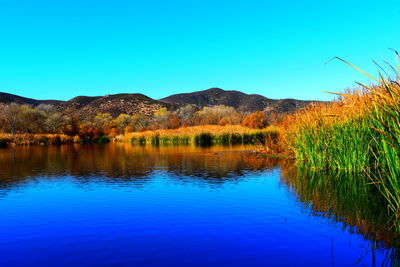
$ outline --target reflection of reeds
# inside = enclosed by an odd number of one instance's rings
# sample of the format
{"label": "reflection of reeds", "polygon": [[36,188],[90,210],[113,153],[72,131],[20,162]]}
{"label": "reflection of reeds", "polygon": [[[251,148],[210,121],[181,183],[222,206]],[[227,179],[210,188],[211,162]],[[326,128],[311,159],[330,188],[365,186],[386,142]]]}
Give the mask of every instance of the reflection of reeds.
{"label": "reflection of reeds", "polygon": [[310,208],[313,215],[328,218],[341,223],[351,232],[356,232],[363,235],[365,239],[371,240],[371,244],[375,244],[379,247],[386,248],[394,247],[395,249],[391,250],[390,261],[399,263],[398,249],[400,248],[398,228],[392,227],[397,225],[396,219],[387,213],[386,204],[381,195],[377,193],[378,188],[372,185],[368,184],[369,178],[366,174],[353,172],[329,171],[317,171],[309,169],[301,163],[298,167],[292,166],[282,166],[282,173],[281,180],[288,185],[301,203]]}
{"label": "reflection of reeds", "polygon": [[203,126],[198,126],[167,130],[160,130],[130,133],[124,136],[118,136],[116,141],[129,142],[138,145],[150,144],[155,145],[196,145],[200,146],[215,145],[259,144],[264,144],[268,141],[271,141],[271,144],[276,144],[279,137],[279,130],[275,127],[269,127],[265,129],[253,129],[237,125],[226,126],[210,125]]}

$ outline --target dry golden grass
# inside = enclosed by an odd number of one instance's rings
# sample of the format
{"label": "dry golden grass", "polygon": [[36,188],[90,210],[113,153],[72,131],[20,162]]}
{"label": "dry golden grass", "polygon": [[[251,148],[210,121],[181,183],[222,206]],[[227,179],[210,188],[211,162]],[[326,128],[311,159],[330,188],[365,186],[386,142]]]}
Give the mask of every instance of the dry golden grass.
{"label": "dry golden grass", "polygon": [[392,92],[388,91],[386,87],[386,81],[382,80],[379,84],[370,86],[365,86],[352,90],[348,90],[343,93],[331,93],[339,96],[337,99],[329,103],[325,103],[313,104],[290,115],[286,116],[279,126],[282,133],[282,140],[287,144],[303,130],[312,131],[318,129],[330,127],[334,124],[344,124],[357,118],[363,118],[369,116],[378,108],[389,105],[391,106],[400,105],[399,99],[395,99],[393,95],[400,95],[400,86],[396,82],[390,85]]}
{"label": "dry golden grass", "polygon": [[118,137],[119,141],[129,140],[133,137],[150,136],[157,135],[157,134],[161,136],[165,135],[172,136],[178,136],[187,135],[187,136],[204,133],[221,134],[239,133],[242,134],[252,134],[257,133],[261,131],[271,130],[276,127],[269,127],[265,129],[255,129],[244,127],[240,125],[230,125],[226,126],[212,125],[203,125],[201,126],[182,127],[177,129],[165,129],[149,131],[139,132],[134,132]]}
{"label": "dry golden grass", "polygon": [[305,108],[298,111],[291,115],[286,116],[280,125],[284,133],[296,132],[301,129],[332,125],[334,123],[339,122],[343,123],[356,117],[363,116],[370,112],[371,108],[371,102],[374,101],[374,96],[370,93],[360,89],[357,89],[353,91],[348,91],[343,94],[336,94],[341,96],[332,102],[312,104]]}
{"label": "dry golden grass", "polygon": [[83,142],[79,136],[70,136],[63,134],[16,134],[13,136],[9,134],[0,133],[0,144],[5,145],[29,145],[52,144],[59,144],[74,143],[78,143]]}

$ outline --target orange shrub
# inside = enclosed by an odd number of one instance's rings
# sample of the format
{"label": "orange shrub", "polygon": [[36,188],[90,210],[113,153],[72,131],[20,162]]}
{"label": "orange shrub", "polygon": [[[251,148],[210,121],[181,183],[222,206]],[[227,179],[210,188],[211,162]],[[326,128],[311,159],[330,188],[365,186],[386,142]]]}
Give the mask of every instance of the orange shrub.
{"label": "orange shrub", "polygon": [[242,122],[242,126],[252,128],[256,128],[260,129],[265,127],[268,125],[267,122],[266,117],[264,113],[260,111],[257,111],[245,117]]}

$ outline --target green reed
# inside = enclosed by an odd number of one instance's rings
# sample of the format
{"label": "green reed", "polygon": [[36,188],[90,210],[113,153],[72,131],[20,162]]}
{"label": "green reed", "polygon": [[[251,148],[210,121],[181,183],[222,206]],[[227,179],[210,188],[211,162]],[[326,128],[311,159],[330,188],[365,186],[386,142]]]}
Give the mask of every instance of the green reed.
{"label": "green reed", "polygon": [[278,132],[272,131],[259,131],[261,132],[247,133],[217,133],[207,132],[192,134],[177,134],[170,135],[164,134],[145,135],[138,137],[132,137],[130,142],[135,145],[147,145],[147,144],[155,146],[184,145],[209,146],[212,145],[250,145],[265,144],[268,140],[272,140],[277,144],[279,136]]}
{"label": "green reed", "polygon": [[336,123],[329,125],[316,128],[305,128],[300,131],[295,139],[293,144],[298,160],[306,161],[311,168],[316,169],[339,169],[351,171],[356,171],[369,169],[372,158],[370,151],[372,144],[372,140],[370,134],[370,129],[365,119],[360,117],[345,123]]}
{"label": "green reed", "polygon": [[390,209],[395,213],[398,218],[400,217],[400,85],[396,82],[384,80],[381,76],[381,86],[384,90],[384,95],[380,96],[374,105],[374,109],[371,118],[371,130],[379,134],[374,140],[376,143],[377,148],[374,154],[380,167],[380,175],[374,178],[388,202]]}
{"label": "green reed", "polygon": [[[348,172],[364,171],[370,178],[370,182],[377,185],[381,194],[385,197],[388,207],[397,220],[400,219],[400,86],[398,82],[398,72],[396,72],[396,79],[385,78],[381,75],[375,86],[371,87],[363,86],[367,93],[361,97],[364,101],[363,110],[355,104],[353,108],[360,108],[360,115],[344,119],[339,118],[333,123],[324,123],[323,118],[315,118],[315,120],[321,119],[321,123],[314,123],[301,128],[297,132],[291,143],[298,160],[303,161],[313,169],[339,169]],[[348,102],[351,102],[351,95],[346,95]],[[335,108],[341,108],[337,104]]]}

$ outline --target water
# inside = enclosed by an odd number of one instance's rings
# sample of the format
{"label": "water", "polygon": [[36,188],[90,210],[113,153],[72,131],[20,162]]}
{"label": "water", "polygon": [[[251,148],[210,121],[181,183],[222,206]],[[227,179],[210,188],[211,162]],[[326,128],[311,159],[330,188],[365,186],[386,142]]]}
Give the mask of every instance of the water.
{"label": "water", "polygon": [[219,147],[209,148],[174,147],[167,148],[135,147],[128,145],[88,146],[30,147],[0,150],[0,266],[256,266],[344,266],[355,265],[368,266],[395,265],[396,250],[390,231],[383,228],[387,219],[377,201],[369,196],[369,188],[344,184],[340,175],[329,179],[318,179],[311,174],[297,175],[290,161],[260,158],[242,151],[252,149],[248,147],[224,148]]}

